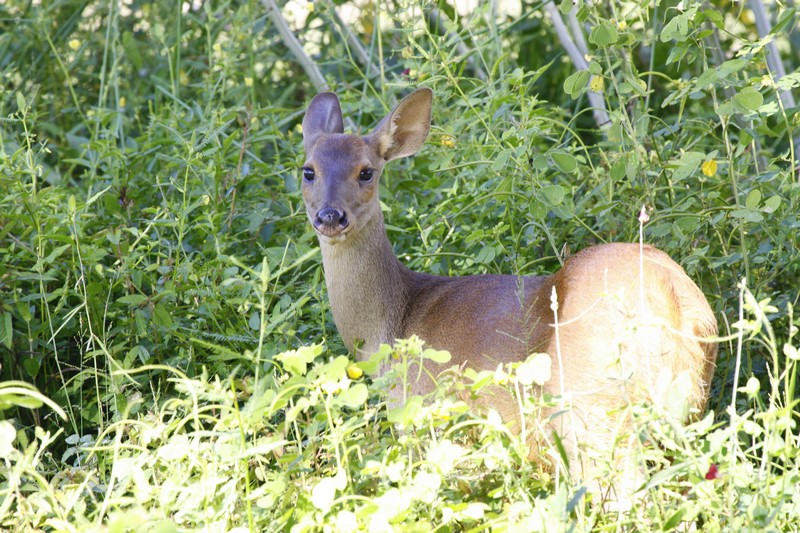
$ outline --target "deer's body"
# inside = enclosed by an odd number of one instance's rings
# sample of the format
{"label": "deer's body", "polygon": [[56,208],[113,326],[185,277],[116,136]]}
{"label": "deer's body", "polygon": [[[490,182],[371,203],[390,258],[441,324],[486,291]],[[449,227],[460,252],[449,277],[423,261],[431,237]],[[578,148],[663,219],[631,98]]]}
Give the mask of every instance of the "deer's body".
{"label": "deer's body", "polygon": [[[550,276],[479,275],[460,277],[442,277],[409,271],[396,257],[386,235],[378,197],[378,178],[386,161],[415,153],[426,139],[430,122],[431,92],[420,89],[408,97],[366,137],[343,134],[339,101],[331,92],[318,95],[309,106],[303,125],[307,161],[303,170],[303,192],[309,217],[319,237],[328,292],[335,324],[346,345],[362,360],[376,351],[379,345],[416,334],[431,347],[451,351],[451,364],[493,370],[501,363],[524,361],[531,353],[544,352],[551,354],[553,379],[544,387],[547,392],[568,397],[574,422],[566,432],[602,451],[612,451],[617,419],[611,413],[633,401],[651,398],[659,380],[684,384],[692,407],[703,408],[716,357],[716,344],[700,340],[717,334],[716,320],[704,296],[679,265],[656,248],[631,244],[607,244],[590,247],[569,258],[561,270]],[[490,403],[510,422],[518,418],[515,403],[502,398]],[[415,394],[430,392],[434,383],[425,376],[411,385]],[[558,331],[550,299],[554,287],[558,298]]]}

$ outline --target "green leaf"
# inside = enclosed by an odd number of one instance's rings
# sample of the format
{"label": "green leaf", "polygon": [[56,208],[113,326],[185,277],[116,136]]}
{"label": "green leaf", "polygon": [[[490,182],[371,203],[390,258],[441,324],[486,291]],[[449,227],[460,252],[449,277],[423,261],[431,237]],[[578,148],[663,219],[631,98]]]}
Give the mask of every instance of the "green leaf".
{"label": "green leaf", "polygon": [[363,383],[358,383],[353,386],[345,390],[336,397],[335,403],[354,409],[359,407],[365,404],[368,398],[368,387]]}
{"label": "green leaf", "polygon": [[749,63],[749,61],[741,58],[737,58],[724,62],[717,70],[720,78],[726,77],[741,70],[746,67]]}
{"label": "green leaf", "polygon": [[570,173],[576,170],[577,166],[577,162],[576,158],[567,152],[554,150],[550,152],[550,156],[557,168],[563,172]]}
{"label": "green leaf", "polygon": [[137,71],[142,69],[143,65],[143,60],[138,48],[136,40],[132,32],[126,30],[122,35],[122,46],[125,52],[126,57],[128,58],[135,67]]}
{"label": "green leaf", "polygon": [[443,350],[438,350],[429,348],[422,351],[422,358],[432,361],[439,364],[443,364],[447,363],[451,360],[451,356],[450,352]]}
{"label": "green leaf", "polygon": [[22,366],[26,373],[30,378],[34,378],[37,376],[41,366],[39,360],[34,357],[29,357],[22,360]]}
{"label": "green leaf", "polygon": [[27,104],[24,96],[21,92],[17,92],[15,95],[18,108],[19,112],[23,115],[25,115],[27,111]]}
{"label": "green leaf", "polygon": [[756,111],[762,106],[764,99],[762,94],[752,87],[747,87],[743,89],[733,97],[734,102],[743,108],[748,111]]}
{"label": "green leaf", "polygon": [[706,19],[719,29],[724,30],[724,18],[721,12],[715,10],[707,9],[702,12]]}
{"label": "green leaf", "polygon": [[541,201],[537,198],[534,198],[530,201],[528,209],[532,217],[536,220],[543,220],[546,216],[548,212],[547,206]]}
{"label": "green leaf", "polygon": [[405,405],[389,409],[387,413],[387,420],[393,424],[400,424],[403,426],[407,426],[411,425],[418,419],[418,415],[422,407],[423,401],[422,397],[418,396],[413,396],[407,400]]}
{"label": "green leaf", "polygon": [[694,85],[696,90],[701,90],[716,82],[719,77],[718,71],[715,69],[708,69],[701,74],[697,79]]}
{"label": "green leaf", "polygon": [[664,524],[663,527],[665,531],[671,530],[679,525],[683,518],[686,513],[686,508],[681,508],[671,515]]}
{"label": "green leaf", "polygon": [[11,314],[7,312],[2,312],[0,315],[0,343],[10,350],[13,342],[13,331]]}
{"label": "green leaf", "polygon": [[607,22],[603,22],[592,30],[589,40],[598,46],[604,48],[618,41],[618,33],[615,27],[611,24]]}
{"label": "green leaf", "polygon": [[507,149],[500,152],[492,164],[492,171],[499,171],[505,168],[512,153],[513,150]]}
{"label": "green leaf", "polygon": [[735,218],[747,221],[748,222],[755,223],[762,222],[764,218],[761,212],[751,209],[734,209],[730,214]]}
{"label": "green leaf", "polygon": [[747,196],[745,201],[745,205],[747,209],[757,209],[760,204],[762,197],[762,193],[757,189],[753,189]]}
{"label": "green leaf", "polygon": [[140,294],[130,294],[117,299],[117,303],[124,304],[122,305],[137,306],[141,305],[149,299],[145,296]]}
{"label": "green leaf", "polygon": [[159,303],[154,306],[153,313],[153,320],[156,325],[163,328],[168,329],[172,326],[173,322],[172,318],[170,314],[165,308],[164,306]]}
{"label": "green leaf", "polygon": [[762,211],[766,213],[772,213],[778,210],[780,206],[781,202],[781,198],[776,195],[769,197],[765,202],[763,207]]}
{"label": "green leaf", "polygon": [[686,152],[677,160],[678,168],[673,171],[672,179],[676,181],[681,181],[694,173],[699,165],[705,158],[705,154],[701,152],[693,152]]}
{"label": "green leaf", "polygon": [[491,263],[494,259],[496,255],[496,251],[492,245],[484,245],[475,257],[475,261],[480,264],[487,264]]}
{"label": "green leaf", "polygon": [[303,346],[295,350],[284,352],[274,356],[274,359],[281,363],[284,369],[291,374],[298,376],[306,374],[307,365],[313,361],[316,357],[322,353],[323,349],[322,345],[315,344],[310,346]]}
{"label": "green leaf", "polygon": [[540,191],[540,198],[549,206],[557,206],[562,204],[564,199],[564,192],[561,186],[555,185],[544,186]]}
{"label": "green leaf", "polygon": [[564,91],[574,99],[578,97],[587,85],[590,75],[590,73],[586,70],[578,70],[567,78],[564,83]]}

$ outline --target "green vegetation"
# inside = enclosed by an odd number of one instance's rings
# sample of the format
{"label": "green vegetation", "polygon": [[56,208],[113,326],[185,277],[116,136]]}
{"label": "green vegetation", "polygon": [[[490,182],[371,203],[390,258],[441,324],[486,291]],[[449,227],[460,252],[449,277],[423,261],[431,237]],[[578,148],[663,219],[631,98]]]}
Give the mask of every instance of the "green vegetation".
{"label": "green vegetation", "polygon": [[[9,0],[0,7],[0,528],[12,531],[353,530],[677,530],[796,530],[800,522],[797,307],[800,282],[800,111],[792,97],[800,86],[799,10],[778,3],[752,13],[762,2],[576,2],[522,2],[521,12],[508,15],[489,2],[459,17],[447,1],[373,3],[293,2],[274,13],[271,1],[207,2],[57,0],[39,3]],[[638,241],[640,206],[649,208],[643,238],[671,254],[706,293],[720,321],[720,357],[706,417],[686,427],[671,426],[657,406],[636,406],[640,467],[652,472],[639,500],[626,516],[610,512],[578,482],[526,460],[522,446],[490,413],[475,413],[445,394],[387,410],[388,377],[370,379],[371,365],[353,366],[331,322],[315,239],[306,223],[296,170],[303,160],[299,122],[315,87],[313,66],[339,95],[355,126],[366,132],[410,87],[434,88],[434,129],[419,156],[391,164],[383,183],[390,238],[410,268],[441,274],[553,272],[566,245],[573,251],[600,241]],[[448,376],[456,385],[475,389],[496,381],[529,396],[524,374],[512,368],[497,376]],[[385,349],[378,357],[400,360],[442,357],[410,340]],[[553,21],[584,33],[571,59]],[[287,24],[305,45],[307,59],[293,54],[279,24]],[[755,19],[772,21],[769,35],[759,38]],[[788,73],[781,77],[769,55],[779,55]],[[544,461],[556,464],[557,450],[548,450]]]}

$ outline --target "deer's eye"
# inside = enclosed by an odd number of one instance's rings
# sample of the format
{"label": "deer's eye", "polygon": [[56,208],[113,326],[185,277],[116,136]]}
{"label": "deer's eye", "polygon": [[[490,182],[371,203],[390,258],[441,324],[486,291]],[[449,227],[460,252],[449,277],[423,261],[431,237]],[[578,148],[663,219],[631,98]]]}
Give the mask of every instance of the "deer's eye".
{"label": "deer's eye", "polygon": [[368,182],[372,180],[373,176],[373,169],[367,168],[362,170],[361,170],[359,174],[359,180],[363,182]]}
{"label": "deer's eye", "polygon": [[306,167],[302,168],[302,172],[304,180],[311,182],[315,179],[315,173],[313,169]]}

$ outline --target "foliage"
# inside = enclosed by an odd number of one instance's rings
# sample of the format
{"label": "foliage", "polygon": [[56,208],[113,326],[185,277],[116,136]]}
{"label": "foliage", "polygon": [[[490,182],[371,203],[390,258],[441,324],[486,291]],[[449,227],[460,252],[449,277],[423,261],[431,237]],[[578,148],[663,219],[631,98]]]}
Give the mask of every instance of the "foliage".
{"label": "foliage", "polygon": [[[442,358],[411,340],[386,348],[369,364],[352,365],[330,319],[315,240],[308,230],[295,170],[302,161],[299,122],[314,88],[267,14],[267,2],[10,2],[0,5],[0,527],[14,530],[158,529],[436,530],[674,529],[696,524],[710,530],[793,529],[800,518],[797,406],[798,213],[800,112],[780,98],[800,86],[797,70],[777,79],[767,67],[768,43],[775,42],[787,66],[800,64],[796,9],[772,4],[773,31],[760,39],[750,12],[737,2],[579,2],[571,13],[589,41],[585,69],[577,69],[564,52],[545,4],[523,1],[518,14],[498,13],[490,1],[463,15],[446,2],[363,3],[346,27],[336,22],[350,2],[287,3],[283,10],[355,125],[366,132],[410,86],[435,89],[434,127],[425,149],[415,159],[391,164],[382,191],[391,241],[411,268],[450,275],[492,272],[536,274],[555,271],[565,248],[578,249],[598,241],[637,241],[639,208],[650,209],[643,237],[674,256],[706,293],[721,323],[721,354],[709,404],[713,414],[683,428],[658,406],[637,406],[638,465],[651,471],[638,504],[628,514],[605,512],[598,494],[525,457],[518,439],[490,413],[471,412],[448,390],[507,386],[529,410],[538,407],[518,366],[494,375],[450,374],[432,399],[411,398],[404,407],[387,405],[391,378],[373,375],[378,361]],[[599,126],[588,93],[600,94],[610,122]],[[560,2],[557,9],[566,19],[573,2]],[[555,448],[544,463],[559,464]]]}

